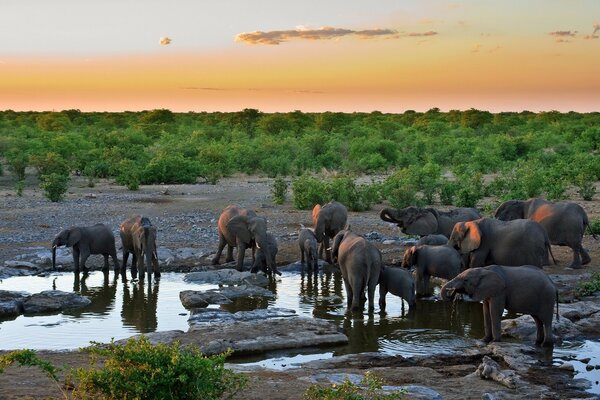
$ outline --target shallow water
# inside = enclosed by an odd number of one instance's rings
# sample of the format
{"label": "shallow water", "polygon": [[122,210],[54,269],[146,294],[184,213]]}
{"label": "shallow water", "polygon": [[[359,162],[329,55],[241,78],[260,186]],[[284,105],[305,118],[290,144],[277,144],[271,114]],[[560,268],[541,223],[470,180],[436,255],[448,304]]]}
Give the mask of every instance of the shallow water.
{"label": "shallow water", "polygon": [[[244,363],[261,365],[272,368],[285,369],[308,361],[333,357],[338,355],[363,352],[377,352],[405,356],[426,355],[455,352],[474,346],[474,339],[484,336],[481,303],[458,302],[454,303],[430,300],[417,300],[417,310],[402,311],[402,300],[388,293],[386,314],[379,312],[377,289],[375,299],[375,313],[347,314],[342,280],[339,273],[330,272],[308,273],[292,267],[270,283],[269,289],[276,293],[276,299],[240,299],[229,305],[215,306],[231,312],[271,307],[294,309],[300,315],[327,319],[342,328],[349,338],[349,344],[342,346],[274,352],[255,357],[236,360]],[[15,277],[0,281],[0,289],[26,291],[34,293],[52,289],[78,292],[89,297],[92,303],[87,307],[54,315],[20,316],[15,319],[0,321],[0,349],[4,350],[21,348],[42,349],[74,349],[87,346],[90,341],[104,342],[125,338],[135,334],[177,329],[187,331],[189,313],[181,304],[178,293],[183,290],[204,290],[216,288],[216,285],[187,283],[183,281],[184,274],[164,272],[159,282],[124,281],[110,273],[106,275],[98,271],[82,279],[76,279],[73,273],[57,273],[42,277]],[[567,344],[554,350],[554,360],[591,357],[590,365],[600,364],[600,343],[588,341],[582,344]],[[582,363],[573,362],[581,377],[593,381],[598,380],[599,370],[588,372]]]}

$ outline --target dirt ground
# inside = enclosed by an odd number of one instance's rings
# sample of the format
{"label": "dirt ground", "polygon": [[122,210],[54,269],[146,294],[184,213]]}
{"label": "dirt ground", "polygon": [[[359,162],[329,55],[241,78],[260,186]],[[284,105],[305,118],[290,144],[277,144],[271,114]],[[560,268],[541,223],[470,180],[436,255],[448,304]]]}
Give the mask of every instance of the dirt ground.
{"label": "dirt ground", "polygon": [[[238,176],[222,180],[218,185],[165,185],[145,186],[135,193],[108,182],[98,182],[94,188],[87,187],[84,177],[73,177],[65,203],[50,203],[44,199],[33,178],[28,183],[23,197],[16,197],[10,177],[0,177],[0,264],[36,246],[48,246],[53,237],[61,228],[73,225],[90,225],[97,222],[104,222],[115,228],[123,220],[133,214],[143,214],[151,218],[159,228],[159,245],[175,248],[191,247],[217,250],[216,222],[221,210],[230,203],[253,209],[268,219],[268,228],[279,240],[278,264],[289,264],[299,259],[295,235],[301,224],[311,226],[311,210],[295,210],[292,206],[290,193],[284,205],[274,205],[270,197],[271,180],[266,178]],[[500,398],[523,398],[523,390],[509,390],[493,382],[468,377],[481,361],[481,356],[439,356],[410,360],[399,357],[383,361],[376,358],[368,359],[360,363],[344,364],[329,368],[324,372],[352,372],[362,374],[368,370],[383,378],[387,385],[413,384],[426,386],[438,391],[446,399],[480,399],[484,393],[502,391]],[[303,377],[318,373],[310,368],[279,372],[264,370],[249,372],[249,388],[235,399],[302,399],[305,389],[312,383]],[[63,398],[55,384],[36,369],[10,367],[0,377],[0,399],[28,399]],[[587,276],[591,271],[600,271],[600,241],[586,235],[583,243],[592,257],[591,264],[580,270],[569,270],[564,267],[571,262],[570,249],[554,246],[552,250],[559,264],[544,268],[550,274]],[[528,379],[528,386],[543,385],[549,390],[545,398],[573,398],[578,393],[570,387],[568,381],[573,376],[553,368],[548,368],[538,374],[532,372]],[[358,213],[350,212],[349,219],[353,230],[362,234],[376,232],[385,237],[397,237],[402,235],[398,228],[379,219],[378,215],[383,205],[375,205],[371,211]],[[58,366],[78,367],[88,364],[87,355],[76,352],[42,352],[40,356]],[[378,242],[386,263],[399,262],[403,249],[396,245],[384,245]],[[577,201],[588,213],[590,220],[600,218],[600,195],[596,195],[596,200],[587,202]],[[189,266],[210,265],[210,255]],[[485,198],[484,203],[493,201]]]}

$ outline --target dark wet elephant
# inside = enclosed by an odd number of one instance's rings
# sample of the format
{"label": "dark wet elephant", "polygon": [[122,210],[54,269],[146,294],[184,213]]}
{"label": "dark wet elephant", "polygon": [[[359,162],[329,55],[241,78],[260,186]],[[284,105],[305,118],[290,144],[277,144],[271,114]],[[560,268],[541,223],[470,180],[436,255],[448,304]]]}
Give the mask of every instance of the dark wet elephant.
{"label": "dark wet elephant", "polygon": [[584,209],[576,203],[566,202],[550,202],[540,198],[533,198],[525,201],[517,200],[511,200],[504,203],[496,210],[495,217],[501,220],[528,219],[540,223],[548,234],[551,244],[570,247],[573,252],[573,259],[569,267],[576,269],[592,261],[587,251],[583,248],[582,243],[584,232],[589,225],[588,217]]}
{"label": "dark wet elephant", "polygon": [[[276,238],[270,233],[267,233],[267,241],[268,251],[262,248],[257,246],[255,257],[251,270],[252,274],[258,272],[259,270],[267,274],[271,275],[273,271],[270,270],[268,266],[271,265],[276,265],[276,256],[278,252],[278,246]],[[267,253],[271,259],[267,261]]]}
{"label": "dark wet elephant", "polygon": [[319,257],[322,258],[324,251],[326,256],[325,259],[329,264],[333,263],[329,244],[329,240],[335,236],[339,232],[345,228],[347,224],[348,214],[346,207],[342,204],[336,201],[332,201],[322,206],[318,204],[313,207],[312,214],[313,226],[316,238],[319,245]]}
{"label": "dark wet elephant", "polygon": [[429,286],[429,281],[431,276],[437,277],[448,280],[453,278],[461,272],[464,268],[463,260],[459,252],[455,249],[449,246],[443,245],[420,245],[407,248],[403,256],[402,267],[409,268],[415,266],[416,272],[416,292],[419,297],[430,295]]}
{"label": "dark wet elephant", "polygon": [[114,235],[110,229],[104,224],[96,224],[96,225],[84,227],[72,227],[61,231],[54,239],[52,243],[52,260],[53,270],[56,266],[56,247],[63,246],[72,247],[72,251],[74,263],[74,272],[80,273],[80,265],[84,272],[89,271],[85,265],[86,261],[90,255],[97,254],[102,254],[104,257],[104,263],[103,270],[107,271],[109,267],[108,257],[111,256],[114,263],[115,272],[119,271]]}
{"label": "dark wet elephant", "polygon": [[307,228],[301,228],[298,238],[298,242],[302,264],[307,263],[308,268],[317,271],[318,269],[318,245],[317,241],[316,236],[313,229]]}
{"label": "dark wet elephant", "polygon": [[[385,311],[386,307],[386,296],[388,292],[405,300],[409,304],[409,308],[412,309],[416,308],[415,283],[411,273],[405,269],[396,267],[383,267],[380,273],[379,286],[379,306],[381,311]],[[404,302],[402,302],[402,313],[404,313]]]}
{"label": "dark wet elephant", "polygon": [[455,224],[459,222],[469,221],[481,218],[481,215],[477,209],[473,208],[458,208],[447,211],[439,211],[432,208],[411,207],[401,208],[403,209],[385,208],[380,212],[380,218],[385,221],[395,223],[399,226],[404,234],[423,236],[433,234],[440,234],[449,237]]}
{"label": "dark wet elephant", "polygon": [[555,302],[558,320],[558,292],[553,283],[544,271],[534,266],[505,266],[493,265],[485,267],[472,269],[463,272],[443,286],[441,290],[442,298],[446,300],[453,299],[456,294],[465,293],[477,301],[483,301],[483,308],[485,335],[483,341],[501,341],[501,319],[504,309],[518,313],[529,314],[534,318],[537,329],[536,345],[553,346],[552,322]]}

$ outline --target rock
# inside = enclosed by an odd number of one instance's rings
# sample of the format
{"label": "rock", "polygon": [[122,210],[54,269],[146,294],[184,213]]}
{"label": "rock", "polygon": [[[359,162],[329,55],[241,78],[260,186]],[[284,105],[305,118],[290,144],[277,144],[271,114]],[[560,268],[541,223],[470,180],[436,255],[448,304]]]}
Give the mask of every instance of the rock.
{"label": "rock", "polygon": [[219,294],[226,297],[230,299],[234,299],[242,297],[260,297],[275,298],[274,293],[267,289],[252,285],[241,285],[237,286],[232,286],[224,287],[220,289],[209,290],[204,293],[212,293]]}
{"label": "rock", "polygon": [[240,321],[255,321],[276,318],[295,317],[297,313],[293,310],[280,308],[268,308],[249,311],[239,311],[235,313],[231,313],[217,309],[202,309],[194,310],[187,321],[191,325],[190,330],[194,330],[196,326],[208,324],[221,323]]}
{"label": "rock", "polygon": [[91,199],[95,199],[97,198],[96,194],[92,193],[88,193],[87,195],[86,193],[84,197],[87,198]]}
{"label": "rock", "polygon": [[262,274],[258,274],[254,273],[247,277],[242,279],[242,280],[245,284],[250,285],[262,287],[264,287],[268,286],[269,282],[269,278]]}
{"label": "rock", "polygon": [[10,268],[17,269],[26,269],[37,270],[39,267],[34,264],[30,262],[22,261],[5,261],[5,266]]}
{"label": "rock", "polygon": [[391,239],[387,239],[382,242],[383,245],[393,245],[400,244],[403,243],[399,240]]}
{"label": "rock", "polygon": [[90,304],[92,302],[88,298],[75,293],[65,292],[57,290],[50,290],[28,296],[23,302],[23,309],[25,314],[48,313],[60,311],[68,309],[84,307]]}
{"label": "rock", "polygon": [[25,292],[8,291],[4,290],[0,290],[0,318],[14,317],[20,315],[23,311],[23,301],[29,294]]}
{"label": "rock", "polygon": [[557,368],[561,369],[574,372],[575,370],[574,366],[570,363],[563,363]]}
{"label": "rock", "polygon": [[218,270],[187,273],[183,281],[195,283],[201,283],[225,285],[238,285],[243,283],[244,279],[249,278],[252,274],[248,271],[241,272],[234,269],[222,269]]}
{"label": "rock", "polygon": [[588,364],[591,360],[591,358],[587,357],[589,358],[583,358],[579,360],[581,362],[585,364]]}
{"label": "rock", "polygon": [[[502,320],[501,323],[502,335],[508,336],[522,340],[525,342],[535,342],[537,333],[537,330],[534,319],[529,315],[523,315],[517,318]],[[581,333],[581,328],[566,318],[561,318],[560,321],[553,320],[552,328],[555,338],[570,339],[580,335]]]}
{"label": "rock", "polygon": [[402,398],[421,400],[443,400],[443,397],[436,391],[430,388],[424,386],[414,385],[406,385],[402,386],[396,387],[391,388],[394,390],[388,390],[389,387],[383,386],[384,391],[394,391],[401,390],[405,391],[405,395]]}
{"label": "rock", "polygon": [[477,376],[483,379],[491,379],[499,383],[508,388],[513,389],[516,387],[516,377],[514,371],[506,370],[502,370],[499,364],[487,356],[484,356],[482,363],[478,367],[475,373]]}
{"label": "rock", "polygon": [[[185,308],[207,308],[210,303],[206,300],[204,298],[200,292],[189,290],[181,291],[179,295],[180,300]],[[214,304],[220,304],[218,303],[211,303]],[[226,302],[222,304],[227,304]]]}
{"label": "rock", "polygon": [[509,368],[519,372],[526,372],[533,366],[538,365],[538,359],[527,354],[532,353],[532,346],[514,343],[500,342],[492,342],[486,346],[495,356],[502,358]]}
{"label": "rock", "polygon": [[170,258],[174,258],[174,255],[170,249],[163,247],[158,247],[157,250],[157,256],[159,260],[164,261],[162,260],[167,260]]}

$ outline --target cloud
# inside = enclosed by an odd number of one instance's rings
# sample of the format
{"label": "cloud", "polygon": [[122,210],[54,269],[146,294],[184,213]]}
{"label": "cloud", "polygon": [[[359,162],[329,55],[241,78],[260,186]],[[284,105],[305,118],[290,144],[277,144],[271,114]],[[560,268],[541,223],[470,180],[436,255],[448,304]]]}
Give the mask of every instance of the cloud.
{"label": "cloud", "polygon": [[420,33],[416,32],[406,33],[402,33],[392,29],[379,29],[357,30],[338,28],[326,26],[315,29],[311,29],[304,27],[297,27],[296,29],[288,30],[262,31],[246,32],[236,35],[235,41],[256,45],[277,45],[292,40],[310,40],[314,41],[321,40],[327,40],[347,36],[355,36],[363,40],[367,39],[382,38],[417,37],[438,35],[437,32],[431,31]]}
{"label": "cloud", "polygon": [[595,22],[595,23],[592,24],[592,25],[594,29],[593,34],[592,32],[592,36],[596,35],[600,30],[600,23]]}
{"label": "cloud", "polygon": [[168,37],[161,37],[159,41],[159,44],[165,46],[170,44],[172,40]]}
{"label": "cloud", "polygon": [[584,36],[584,39],[589,40],[595,39],[599,39],[600,37],[599,35],[591,34],[593,35],[588,35]]}
{"label": "cloud", "polygon": [[569,38],[573,38],[577,36],[577,31],[574,31],[569,30],[565,31],[556,31],[550,32],[547,34],[555,38],[555,42],[560,43],[566,43],[570,42]]}
{"label": "cloud", "polygon": [[483,46],[484,45],[477,43],[479,44],[475,44],[472,49],[471,52],[476,53],[480,52],[480,51]]}

